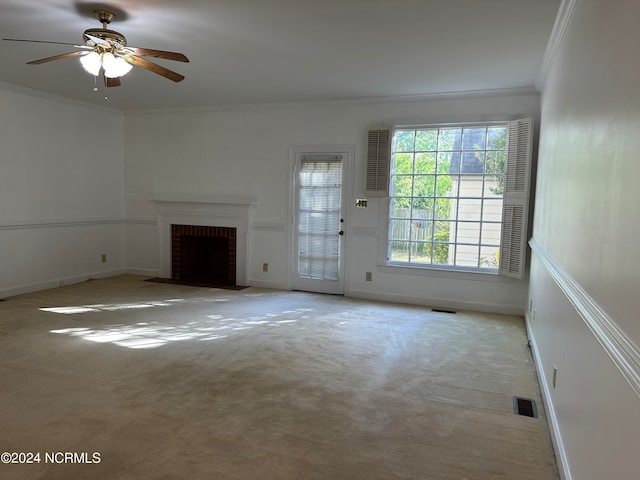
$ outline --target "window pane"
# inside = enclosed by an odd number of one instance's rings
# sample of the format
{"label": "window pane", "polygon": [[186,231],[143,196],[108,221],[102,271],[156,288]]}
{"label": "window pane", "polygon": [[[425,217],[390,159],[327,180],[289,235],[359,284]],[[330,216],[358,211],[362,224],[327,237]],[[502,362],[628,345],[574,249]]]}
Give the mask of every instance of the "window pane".
{"label": "window pane", "polygon": [[401,130],[396,132],[395,137],[395,152],[410,152],[414,151],[415,139],[415,130]]}
{"label": "window pane", "polygon": [[486,128],[482,127],[483,128],[468,128],[464,129],[463,138],[463,144],[462,148],[465,150],[485,150],[486,134]]}
{"label": "window pane", "polygon": [[405,176],[396,176],[392,177],[391,182],[391,195],[396,196],[411,196],[412,192],[412,176],[407,175]]}
{"label": "window pane", "polygon": [[456,208],[457,204],[455,200],[448,198],[436,198],[435,201],[435,218],[443,220],[451,220],[455,219],[456,212]]}
{"label": "window pane", "polygon": [[485,162],[485,169],[487,174],[504,174],[504,164],[505,154],[504,150],[499,152],[487,152]]}
{"label": "window pane", "polygon": [[410,236],[411,226],[411,220],[395,220],[391,220],[390,231],[389,233],[390,239],[397,240],[409,240]]}
{"label": "window pane", "polygon": [[487,149],[498,150],[504,151],[506,147],[507,133],[507,127],[489,127],[487,130],[488,135]]}
{"label": "window pane", "polygon": [[452,234],[453,229],[456,224],[455,222],[443,221],[438,221],[434,223],[433,242],[448,242],[453,239]]}
{"label": "window pane", "polygon": [[461,145],[461,138],[462,128],[453,128],[451,129],[440,129],[439,133],[438,144],[438,150],[442,151],[445,150],[459,150]]}
{"label": "window pane", "polygon": [[462,152],[462,163],[460,171],[460,175],[475,175],[484,173],[484,162],[485,160],[483,152]]}
{"label": "window pane", "polygon": [[411,262],[416,263],[431,264],[431,243],[419,242],[417,243],[412,243],[411,248]]}
{"label": "window pane", "polygon": [[438,133],[438,129],[432,129],[428,130],[423,130],[417,131],[416,138],[416,151],[434,151],[437,149]]}
{"label": "window pane", "polygon": [[440,265],[449,265],[453,264],[452,259],[453,258],[452,254],[454,245],[446,243],[433,243],[433,263]]}
{"label": "window pane", "polygon": [[421,241],[430,240],[431,230],[431,226],[432,222],[423,220],[415,220],[412,222],[411,235],[411,241]]}
{"label": "window pane", "polygon": [[434,206],[435,200],[432,198],[426,197],[428,198],[414,198],[412,204],[412,218],[420,220],[429,219],[434,219]]}
{"label": "window pane", "polygon": [[397,153],[393,155],[394,172],[398,174],[413,174],[413,154],[409,153]]}
{"label": "window pane", "polygon": [[480,267],[485,268],[498,268],[499,264],[499,247],[486,247],[482,246],[480,250]]}
{"label": "window pane", "polygon": [[456,247],[455,265],[458,266],[465,267],[478,268],[479,264],[479,246],[464,245],[458,244]]}
{"label": "window pane", "polygon": [[459,153],[444,152],[439,152],[437,156],[437,173],[442,174],[455,174],[459,173],[459,162],[455,162],[452,168],[452,161],[454,157],[459,158]]}
{"label": "window pane", "polygon": [[435,175],[415,175],[414,178],[414,184],[413,195],[417,197],[433,197],[435,193]]}
{"label": "window pane", "polygon": [[434,174],[436,165],[436,153],[422,153],[416,154],[415,165],[415,174]]}
{"label": "window pane", "polygon": [[487,221],[502,222],[502,205],[503,203],[501,199],[486,199],[483,203],[482,221]]}
{"label": "window pane", "polygon": [[483,245],[493,245],[497,246],[500,244],[501,232],[501,225],[497,223],[482,223],[481,243]]}
{"label": "window pane", "polygon": [[472,220],[481,221],[481,214],[482,200],[478,199],[460,199],[458,205],[458,220]]}
{"label": "window pane", "polygon": [[397,261],[408,262],[409,258],[409,242],[403,242],[393,241],[390,248],[389,259],[392,261]]}
{"label": "window pane", "polygon": [[390,208],[391,216],[395,218],[409,218],[410,212],[411,198],[392,198]]}
{"label": "window pane", "polygon": [[437,175],[435,180],[436,182],[435,195],[441,197],[446,197],[451,196],[452,186],[452,177],[449,175]]}
{"label": "window pane", "polygon": [[477,245],[480,243],[480,222],[459,222],[457,229],[457,243],[469,243]]}
{"label": "window pane", "polygon": [[459,197],[476,198],[481,198],[483,193],[483,176],[461,176],[460,181],[458,195]]}
{"label": "window pane", "polygon": [[484,182],[484,197],[502,197],[504,189],[504,175],[493,175],[491,176],[486,176]]}

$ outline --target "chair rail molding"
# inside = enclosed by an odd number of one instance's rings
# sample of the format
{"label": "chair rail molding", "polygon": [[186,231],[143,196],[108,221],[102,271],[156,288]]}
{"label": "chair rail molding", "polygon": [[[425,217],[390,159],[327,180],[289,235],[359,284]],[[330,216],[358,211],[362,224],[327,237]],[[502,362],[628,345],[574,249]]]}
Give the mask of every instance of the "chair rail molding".
{"label": "chair rail molding", "polygon": [[581,286],[551,255],[541,244],[532,238],[529,242],[533,252],[542,262],[550,275],[574,307],[588,327],[632,388],[638,397],[640,397],[640,350],[614,321]]}
{"label": "chair rail molding", "polygon": [[87,218],[65,219],[47,219],[16,221],[12,221],[0,223],[0,230],[22,230],[27,229],[50,228],[76,227],[102,225],[125,224],[125,217],[117,216],[111,216],[109,217],[97,217]]}

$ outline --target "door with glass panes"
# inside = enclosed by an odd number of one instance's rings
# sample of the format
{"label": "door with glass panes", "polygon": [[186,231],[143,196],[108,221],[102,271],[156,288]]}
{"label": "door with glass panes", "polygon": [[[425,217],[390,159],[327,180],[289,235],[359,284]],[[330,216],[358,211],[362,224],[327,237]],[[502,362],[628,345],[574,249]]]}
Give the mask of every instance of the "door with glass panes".
{"label": "door with glass panes", "polygon": [[297,153],[295,157],[294,230],[293,289],[325,293],[344,294],[344,267],[345,231],[343,181],[345,177],[346,153]]}

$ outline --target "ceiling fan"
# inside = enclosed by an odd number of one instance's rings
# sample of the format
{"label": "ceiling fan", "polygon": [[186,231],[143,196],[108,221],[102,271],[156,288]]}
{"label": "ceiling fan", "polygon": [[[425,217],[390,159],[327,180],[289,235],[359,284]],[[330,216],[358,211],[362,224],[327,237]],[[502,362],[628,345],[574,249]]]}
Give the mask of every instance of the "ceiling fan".
{"label": "ceiling fan", "polygon": [[84,31],[83,35],[84,45],[70,43],[36,40],[27,40],[6,38],[2,40],[11,41],[72,45],[80,50],[26,62],[30,65],[36,65],[71,57],[80,57],[80,62],[85,70],[96,77],[102,74],[106,87],[121,86],[121,77],[127,74],[133,66],[141,67],[175,82],[181,82],[185,77],[180,74],[141,57],[152,57],[183,62],[190,62],[184,54],[180,53],[127,46],[127,41],[123,34],[116,31],[107,29],[107,25],[112,21],[115,15],[108,10],[96,9],[94,13],[98,21],[102,23],[102,28],[90,28]]}

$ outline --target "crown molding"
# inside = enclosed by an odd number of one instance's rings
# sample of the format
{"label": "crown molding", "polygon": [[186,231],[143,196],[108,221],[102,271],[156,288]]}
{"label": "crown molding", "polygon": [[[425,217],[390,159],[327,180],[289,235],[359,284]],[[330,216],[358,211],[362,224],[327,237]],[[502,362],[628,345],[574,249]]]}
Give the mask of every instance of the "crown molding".
{"label": "crown molding", "polygon": [[535,85],[539,92],[544,89],[548,75],[555,60],[559,47],[563,40],[567,28],[572,18],[577,0],[562,0],[552,31],[550,38],[545,51],[541,65]]}
{"label": "crown molding", "polygon": [[374,105],[379,104],[402,103],[430,102],[446,100],[462,100],[466,99],[500,97],[532,95],[538,96],[540,92],[533,86],[525,87],[485,90],[454,92],[448,92],[408,95],[372,97],[332,100],[247,104],[201,106],[197,107],[133,110],[127,110],[123,112],[126,116],[140,116],[158,114],[156,115],[179,113],[205,113],[251,111],[285,109],[358,105]]}
{"label": "crown molding", "polygon": [[13,84],[0,81],[0,90],[49,101],[65,105],[73,105],[84,108],[122,116],[123,112],[114,108],[94,104],[38,90],[20,86]]}

